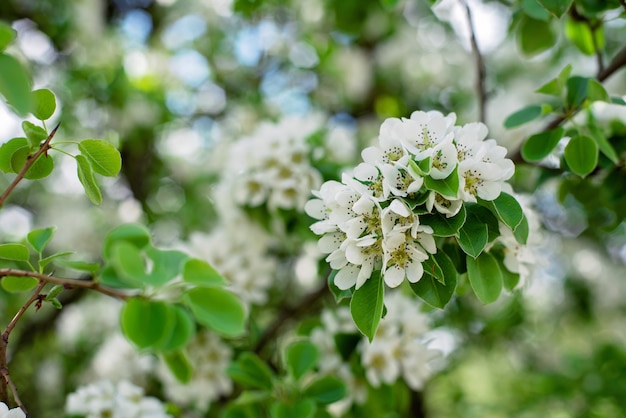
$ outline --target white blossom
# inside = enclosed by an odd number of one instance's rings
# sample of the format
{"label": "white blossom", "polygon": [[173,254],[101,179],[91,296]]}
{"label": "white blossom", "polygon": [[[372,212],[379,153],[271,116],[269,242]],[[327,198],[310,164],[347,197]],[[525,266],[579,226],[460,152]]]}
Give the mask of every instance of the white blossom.
{"label": "white blossom", "polygon": [[9,408],[5,403],[1,402],[0,403],[0,418],[26,418],[26,416],[22,409],[18,407],[10,409]]}
{"label": "white blossom", "polygon": [[166,413],[164,405],[157,398],[145,396],[143,389],[126,381],[122,381],[117,384],[104,380],[80,388],[76,391],[68,395],[65,408],[67,414],[78,415],[88,418],[100,418],[105,416],[112,418],[172,418]]}
{"label": "white blossom", "polygon": [[221,396],[230,394],[232,390],[232,381],[225,372],[232,358],[232,349],[221,340],[217,335],[206,332],[199,332],[189,344],[187,348],[188,357],[192,366],[193,372],[190,383],[180,383],[163,364],[157,371],[164,384],[164,388],[167,398],[181,405],[191,405],[201,411],[208,411],[211,402]]}

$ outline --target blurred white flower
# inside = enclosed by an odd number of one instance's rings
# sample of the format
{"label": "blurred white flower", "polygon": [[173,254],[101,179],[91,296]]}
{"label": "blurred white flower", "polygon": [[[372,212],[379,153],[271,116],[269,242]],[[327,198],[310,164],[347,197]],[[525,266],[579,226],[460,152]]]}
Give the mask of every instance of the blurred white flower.
{"label": "blurred white flower", "polygon": [[187,348],[187,354],[193,369],[193,374],[190,382],[183,384],[174,377],[164,364],[156,370],[163,382],[166,395],[171,401],[184,405],[192,405],[200,411],[208,411],[211,402],[220,396],[229,394],[232,390],[232,382],[226,373],[226,369],[230,363],[232,356],[232,349],[221,340],[217,335],[206,332],[200,332],[190,343]]}
{"label": "blurred white flower", "polygon": [[1,402],[0,403],[0,418],[26,418],[25,414],[20,408],[16,408],[10,409],[9,408],[5,403]]}
{"label": "blurred white flower", "polygon": [[126,381],[122,381],[116,384],[105,380],[78,388],[75,392],[69,394],[66,400],[65,413],[83,416],[87,418],[100,418],[105,416],[112,418],[172,418],[166,413],[164,405],[157,398],[145,396],[143,389]]}

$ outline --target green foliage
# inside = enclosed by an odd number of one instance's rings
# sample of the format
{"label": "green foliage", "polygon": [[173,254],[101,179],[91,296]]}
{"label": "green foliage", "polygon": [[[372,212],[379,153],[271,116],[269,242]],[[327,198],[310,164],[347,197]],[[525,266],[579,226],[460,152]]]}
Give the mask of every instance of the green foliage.
{"label": "green foliage", "polygon": [[6,244],[0,244],[0,259],[8,260],[21,261],[29,261],[29,252],[27,247],[21,244],[8,243]]}
{"label": "green foliage", "polygon": [[485,304],[492,303],[497,299],[501,292],[503,284],[503,279],[500,265],[494,256],[489,253],[483,253],[476,258],[468,256],[466,260],[467,266],[467,277],[474,292],[480,301]]}
{"label": "green foliage", "polygon": [[445,252],[441,251],[430,256],[430,259],[434,268],[430,268],[426,265],[424,271],[425,275],[421,280],[416,283],[411,283],[410,286],[414,293],[431,306],[442,309],[447,305],[456,289],[458,278],[458,273],[453,263],[449,257]]}
{"label": "green foliage", "polygon": [[360,331],[372,341],[383,313],[384,299],[384,282],[381,272],[377,271],[358,289],[354,291],[350,304],[350,311],[355,324]]}
{"label": "green foliage", "polygon": [[589,22],[572,19],[566,19],[565,24],[565,35],[582,53],[589,55],[593,55],[598,51],[603,50],[605,41],[604,32],[602,25],[592,28]]}
{"label": "green foliage", "polygon": [[[502,222],[509,227],[512,231],[516,231],[517,229],[523,222],[525,217],[522,209],[518,201],[512,196],[503,192],[494,201],[481,201],[480,203],[491,210],[498,218]],[[527,241],[525,237],[522,241]]]}
{"label": "green foliage", "polygon": [[297,341],[292,343],[286,348],[285,357],[285,361],[286,367],[289,373],[295,380],[299,380],[303,375],[314,367],[318,359],[318,350],[313,344],[308,341]]}
{"label": "green foliage", "polygon": [[543,114],[543,110],[542,106],[538,105],[529,105],[518,111],[510,115],[504,122],[505,128],[510,129],[522,125],[531,121],[537,118]]}
{"label": "green foliage", "polygon": [[11,139],[0,146],[0,170],[6,173],[15,173],[11,163],[13,156],[15,152],[22,148],[26,147],[28,148],[29,144],[28,139],[20,137]]}
{"label": "green foliage", "polygon": [[4,276],[1,281],[2,288],[7,291],[13,293],[17,293],[24,292],[30,290],[34,288],[38,285],[38,281],[36,278],[28,277],[8,276]]}
{"label": "green foliage", "polygon": [[540,161],[549,155],[554,149],[562,138],[564,131],[562,127],[557,127],[557,128],[532,135],[526,140],[521,149],[521,156],[528,162],[536,162]]}
{"label": "green foliage", "polygon": [[120,171],[121,167],[121,157],[119,151],[111,144],[105,141],[96,139],[86,139],[78,142],[78,147],[81,153],[89,163],[95,173],[109,177],[116,177]]}
{"label": "green foliage", "polygon": [[240,335],[245,331],[246,319],[246,314],[243,304],[237,296],[231,292],[224,289],[209,287],[202,288],[193,288],[185,293],[183,300],[192,311],[198,322],[219,333],[228,336],[236,336]]}
{"label": "green foliage", "polygon": [[222,286],[226,284],[225,279],[220,274],[216,272],[212,266],[203,260],[195,259],[188,259],[185,263],[183,269],[183,280],[188,283],[200,286]]}
{"label": "green foliage", "polygon": [[47,228],[37,229],[29,232],[27,236],[27,241],[31,246],[37,253],[42,254],[45,247],[49,243],[53,236],[56,230],[56,227],[49,227]]}
{"label": "green foliage", "polygon": [[567,64],[561,71],[558,76],[540,87],[536,92],[559,97],[562,97],[566,84],[571,72],[572,68],[571,64]]}
{"label": "green foliage", "polygon": [[4,53],[0,53],[0,93],[18,114],[24,115],[30,111],[32,105],[31,90],[31,82],[29,73],[17,59]]}
{"label": "green foliage", "polygon": [[577,135],[569,141],[564,151],[564,156],[569,168],[576,174],[582,177],[589,175],[596,167],[598,159],[598,147],[595,141],[590,137],[582,135]]}
{"label": "green foliage", "polygon": [[46,89],[39,89],[32,92],[32,103],[31,113],[37,118],[41,120],[46,120],[50,118],[54,113],[56,109],[56,99],[54,95],[50,90]]}
{"label": "green foliage", "polygon": [[315,403],[309,399],[302,399],[297,401],[289,403],[280,401],[273,403],[270,410],[270,416],[273,418],[288,418],[295,417],[312,418],[315,412]]}
{"label": "green foliage", "polygon": [[176,378],[176,379],[182,383],[189,383],[193,375],[193,369],[186,354],[182,351],[177,351],[168,352],[163,354],[163,358],[169,369],[173,374]]}
{"label": "green foliage", "polygon": [[437,237],[445,237],[457,235],[465,222],[467,214],[465,206],[462,206],[459,212],[451,218],[439,213],[427,214],[420,217],[420,221],[422,224],[430,226],[433,230],[433,235]]}
{"label": "green foliage", "polygon": [[16,37],[16,33],[14,29],[13,29],[3,21],[0,21],[0,52],[4,50]]}
{"label": "green foliage", "polygon": [[304,389],[303,395],[311,398],[318,403],[325,405],[335,402],[345,397],[347,393],[346,384],[340,379],[333,376],[325,376],[313,381]]}
{"label": "green foliage", "polygon": [[228,369],[228,373],[231,378],[237,382],[246,386],[259,389],[270,390],[273,388],[275,375],[269,367],[255,354],[248,352],[244,352],[239,357],[236,362],[232,363]]}
{"label": "green foliage", "polygon": [[456,237],[459,245],[465,253],[475,258],[481,254],[488,242],[489,232],[487,224],[483,222],[480,218],[472,213],[473,214],[468,215],[468,219],[460,230]]}
{"label": "green foliage", "polygon": [[520,49],[527,56],[532,56],[544,51],[552,47],[556,41],[557,37],[553,27],[551,21],[547,21],[535,19],[528,16],[522,16],[519,23],[517,34],[517,38]]}
{"label": "green foliage", "polygon": [[556,17],[559,18],[565,14],[571,6],[574,0],[538,0],[539,3],[549,12]]}
{"label": "green foliage", "polygon": [[160,348],[161,344],[168,341],[172,330],[175,314],[165,302],[147,300],[138,297],[128,299],[122,308],[120,318],[122,331],[129,340],[140,349],[156,348]]}
{"label": "green foliage", "polygon": [[46,139],[48,135],[44,129],[31,123],[32,122],[24,121],[22,124],[22,128],[28,139],[32,148],[35,149],[39,146],[40,143]]}
{"label": "green foliage", "polygon": [[77,164],[77,173],[79,180],[83,186],[84,189],[87,196],[93,204],[98,205],[102,204],[102,194],[93,174],[93,169],[87,158],[82,155],[78,155],[75,157]]}
{"label": "green foliage", "polygon": [[450,199],[454,199],[458,198],[458,194],[460,183],[458,172],[458,167],[457,166],[447,178],[439,180],[434,179],[430,176],[424,177],[424,183],[428,189],[433,190],[437,192],[444,197]]}

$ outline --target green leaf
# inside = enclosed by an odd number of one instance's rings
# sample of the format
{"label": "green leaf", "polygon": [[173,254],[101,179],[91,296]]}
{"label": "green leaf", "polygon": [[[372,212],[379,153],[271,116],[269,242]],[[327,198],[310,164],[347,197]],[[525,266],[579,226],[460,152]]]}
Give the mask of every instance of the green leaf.
{"label": "green leaf", "polygon": [[28,113],[31,107],[31,84],[30,75],[20,62],[12,56],[0,53],[0,93],[6,100],[16,111],[19,115],[24,116]]}
{"label": "green leaf", "polygon": [[289,373],[295,380],[299,380],[305,373],[314,367],[318,359],[318,351],[315,345],[308,341],[297,341],[290,344],[286,349],[285,358],[286,366]]}
{"label": "green leaf", "polygon": [[583,102],[587,97],[587,93],[589,82],[589,78],[585,77],[577,76],[573,76],[568,79],[566,83],[567,89],[567,93],[566,102],[569,108],[578,108]]}
{"label": "green leaf", "polygon": [[587,93],[587,97],[591,102],[597,101],[601,101],[609,103],[612,101],[609,95],[602,84],[598,81],[592,78],[591,77],[588,81]]}
{"label": "green leaf", "polygon": [[447,237],[456,235],[465,222],[466,220],[466,210],[464,206],[461,206],[459,213],[452,217],[446,217],[445,215],[438,213],[423,215],[419,218],[421,224],[430,226],[433,230],[433,235],[437,237]]}
{"label": "green leaf", "polygon": [[163,359],[171,372],[179,382],[184,383],[189,383],[193,375],[193,368],[185,352],[181,350],[175,351],[163,354]]}
{"label": "green leaf", "polygon": [[567,163],[572,172],[582,177],[585,177],[595,169],[598,159],[598,148],[596,142],[588,136],[578,135],[570,140],[564,150],[564,156]]}
{"label": "green leaf", "polygon": [[184,296],[184,300],[191,309],[198,322],[226,336],[237,336],[245,332],[246,313],[243,305],[239,298],[231,292],[224,289],[211,287],[204,287],[202,288],[194,288],[187,291]]}
{"label": "green leaf", "polygon": [[318,404],[327,405],[342,399],[347,395],[347,391],[345,383],[337,377],[328,375],[330,376],[324,376],[313,381],[304,390],[303,395],[312,399]]}
{"label": "green leaf", "polygon": [[20,149],[29,146],[28,138],[19,138],[14,138],[8,141],[0,146],[0,170],[6,173],[15,173],[12,167],[11,163],[14,153]]}
{"label": "green leaf", "polygon": [[143,287],[143,283],[139,282],[130,283],[120,278],[118,273],[117,273],[112,265],[105,265],[100,272],[98,278],[101,283],[106,286],[115,288],[134,289],[140,289]]}
{"label": "green leaf", "polygon": [[47,132],[43,128],[32,123],[27,121],[22,121],[22,128],[32,147],[39,147],[40,143],[45,140],[48,136]]}
{"label": "green leaf", "polygon": [[177,305],[169,305],[170,310],[173,312],[174,322],[169,337],[160,344],[159,348],[164,351],[171,351],[180,349],[186,345],[191,340],[195,333],[196,328],[195,323],[189,312],[181,306]]}
{"label": "green leaf", "polygon": [[113,245],[120,241],[124,241],[130,243],[139,249],[141,249],[150,244],[151,240],[150,232],[142,225],[134,224],[124,224],[110,231],[105,238],[104,247],[103,251],[105,258],[109,258],[111,254],[111,249]]}
{"label": "green leaf", "polygon": [[17,261],[28,261],[30,256],[29,257],[29,252],[27,247],[21,244],[13,243],[9,243],[5,244],[0,244],[0,259],[10,260]]}
{"label": "green leaf", "polygon": [[475,294],[482,303],[487,304],[495,301],[501,293],[503,282],[502,274],[497,261],[490,253],[483,253],[476,258],[469,256],[466,258],[467,268],[467,273],[470,284]]}
{"label": "green leaf", "polygon": [[520,274],[509,271],[504,264],[503,257],[498,257],[497,260],[499,264],[500,270],[502,274],[502,277],[504,288],[509,291],[513,291],[518,284],[520,280]]}
{"label": "green leaf", "polygon": [[169,337],[174,318],[175,313],[169,309],[166,303],[158,301],[152,301],[137,297],[134,297],[127,300],[121,311],[120,318],[122,331],[129,341],[141,349],[152,348],[150,347],[157,346]]}
{"label": "green leaf", "polygon": [[598,49],[602,50],[604,47],[605,40],[603,27],[601,25],[592,31],[588,23],[584,21],[580,21],[568,18],[565,23],[565,35],[580,51],[587,55],[595,55]]}
{"label": "green leaf", "polygon": [[545,8],[539,4],[538,0],[522,0],[521,5],[523,12],[530,17],[538,20],[547,21],[550,19],[550,15]]}
{"label": "green leaf", "polygon": [[40,268],[43,269],[49,264],[57,259],[71,255],[74,252],[70,251],[66,251],[64,252],[56,253],[44,258],[40,259],[38,262]]}
{"label": "green leaf", "polygon": [[27,240],[29,243],[37,253],[41,254],[46,246],[49,242],[56,231],[56,227],[50,227],[41,229],[37,229],[29,232],[27,236]]}
{"label": "green leaf", "polygon": [[425,268],[425,275],[421,280],[416,283],[410,283],[410,286],[414,293],[430,305],[437,308],[443,309],[453,295],[457,285],[458,277],[457,271],[453,263],[446,253],[442,251],[430,256],[436,260],[437,264],[441,269],[445,280],[443,283],[432,274],[432,271]]}
{"label": "green leaf", "polygon": [[98,185],[95,179],[92,171],[92,167],[88,161],[84,156],[79,154],[75,156],[77,163],[77,171],[79,180],[83,186],[86,194],[90,201],[96,205],[100,205],[102,202],[102,196]]}
{"label": "green leaf", "polygon": [[526,140],[521,149],[521,154],[525,161],[530,162],[535,162],[540,161],[550,154],[557,145],[559,141],[563,138],[564,130],[561,126],[557,128],[539,133],[532,136]]}
{"label": "green leaf", "polygon": [[558,76],[542,86],[536,92],[555,96],[560,97],[562,96],[566,83],[566,82],[570,75],[572,67],[573,65],[569,64],[561,70]]}
{"label": "green leaf", "polygon": [[21,292],[28,291],[34,288],[38,285],[38,279],[31,277],[6,276],[2,278],[1,284],[4,289],[9,292],[13,293],[17,293]]}
{"label": "green leaf", "polygon": [[429,176],[424,177],[424,184],[428,189],[433,190],[437,192],[444,197],[448,199],[457,199],[460,185],[460,182],[458,172],[458,165],[446,179],[436,180]]}
{"label": "green leaf", "polygon": [[17,32],[4,22],[0,21],[0,51],[3,51],[16,37]]}
{"label": "green leaf", "polygon": [[372,275],[360,288],[355,290],[350,305],[350,309],[352,317],[357,327],[371,342],[373,339],[383,312],[384,300],[384,284],[382,275],[380,271],[376,271]]}
{"label": "green leaf", "polygon": [[274,374],[272,371],[257,355],[250,352],[244,352],[239,357],[236,362],[232,363],[227,370],[228,375],[235,381],[245,386],[267,390],[271,390],[274,385]]}
{"label": "green leaf", "polygon": [[200,286],[222,286],[226,284],[226,280],[218,273],[214,270],[212,266],[203,260],[195,259],[188,259],[184,265],[183,270],[183,281]]}
{"label": "green leaf", "polygon": [[522,125],[535,119],[542,115],[543,109],[541,105],[529,105],[514,113],[509,116],[504,122],[504,128],[510,129]]}
{"label": "green leaf", "polygon": [[[37,159],[25,173],[23,178],[34,180],[45,178],[53,171],[54,165],[54,160],[49,156],[44,153],[37,158]],[[24,166],[30,154],[30,147],[26,146],[15,151],[11,159],[11,164],[13,172],[18,173]]]}
{"label": "green leaf", "polygon": [[49,301],[57,297],[61,294],[64,289],[64,285],[54,285],[50,290],[46,296],[44,300]]}
{"label": "green leaf", "polygon": [[278,400],[273,403],[270,408],[270,414],[271,418],[313,418],[316,410],[316,404],[310,399],[305,398],[290,403]]}
{"label": "green leaf", "polygon": [[443,270],[439,265],[432,254],[431,254],[429,258],[422,263],[425,272],[429,274],[442,284],[446,285],[445,284],[445,278]]}
{"label": "green leaf", "polygon": [[589,130],[591,137],[597,144],[599,149],[609,160],[615,164],[618,164],[619,158],[615,150],[611,144],[601,130],[593,118],[593,114],[589,111],[589,121],[587,127]]}
{"label": "green leaf", "polygon": [[54,113],[56,109],[56,100],[54,94],[50,90],[46,89],[40,89],[32,92],[32,104],[31,113],[37,118],[41,120],[46,120],[50,118]]}
{"label": "green leaf", "polygon": [[100,265],[96,263],[89,262],[77,260],[60,260],[58,264],[62,265],[64,267],[79,271],[87,272],[94,276],[96,275],[100,267]]}
{"label": "green leaf", "polygon": [[519,46],[523,54],[527,56],[533,56],[550,48],[555,44],[557,37],[550,21],[537,20],[527,16],[522,16],[517,33],[517,38]]}
{"label": "green leaf", "polygon": [[556,17],[559,18],[568,11],[573,1],[574,0],[538,0],[541,5],[549,12]]}
{"label": "green leaf", "polygon": [[121,279],[131,285],[138,286],[145,284],[146,271],[146,263],[142,252],[129,242],[121,241],[112,246],[110,262]]}
{"label": "green leaf", "polygon": [[341,356],[344,361],[349,361],[350,357],[355,350],[362,339],[362,335],[358,333],[348,333],[341,332],[334,334],[333,338],[335,343],[335,347]]}
{"label": "green leaf", "polygon": [[491,210],[493,214],[497,216],[499,220],[509,227],[513,231],[520,225],[524,217],[524,214],[522,208],[517,200],[512,196],[506,193],[502,192],[494,201],[487,201],[481,200],[479,203]]}
{"label": "green leaf", "polygon": [[121,157],[119,151],[111,144],[104,140],[90,139],[80,141],[78,147],[82,155],[84,155],[92,166],[94,172],[104,176],[113,177],[117,176],[121,168]]}
{"label": "green leaf", "polygon": [[330,290],[334,297],[336,302],[338,302],[344,299],[352,297],[353,289],[347,289],[343,290],[338,288],[334,283],[334,279],[338,272],[338,270],[332,270],[328,277],[327,283]]}
{"label": "green leaf", "polygon": [[390,10],[391,10],[397,6],[399,2],[399,0],[379,0],[381,4],[385,9]]}
{"label": "green leaf", "polygon": [[529,233],[529,226],[527,218],[524,216],[523,220],[513,232],[513,234],[516,239],[520,244],[525,245],[526,245]]}
{"label": "green leaf", "polygon": [[470,219],[468,219],[457,235],[457,241],[465,253],[475,258],[479,256],[488,242],[489,233],[488,232],[488,226],[476,218]]}
{"label": "green leaf", "polygon": [[152,267],[150,273],[144,276],[143,281],[147,284],[154,286],[162,286],[179,275],[181,271],[183,264],[188,257],[185,253],[175,250],[161,250],[150,246],[145,250],[147,257],[152,261]]}

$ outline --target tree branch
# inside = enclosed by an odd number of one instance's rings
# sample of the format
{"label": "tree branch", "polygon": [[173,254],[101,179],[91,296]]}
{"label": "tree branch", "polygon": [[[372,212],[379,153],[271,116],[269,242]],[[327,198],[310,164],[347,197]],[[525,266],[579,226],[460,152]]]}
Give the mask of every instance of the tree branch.
{"label": "tree branch", "polygon": [[100,283],[93,281],[59,278],[35,272],[29,271],[5,268],[0,270],[0,278],[6,276],[29,277],[33,277],[45,282],[62,285],[66,288],[70,289],[73,288],[81,288],[90,289],[107,295],[116,298],[124,300],[128,298],[128,294],[100,285]]}
{"label": "tree branch", "polygon": [[[626,66],[626,47],[623,47],[614,57],[608,66],[599,70],[596,76],[597,80],[601,82],[605,81],[616,72],[623,67]],[[567,116],[560,116],[554,119],[543,128],[542,132],[548,131],[556,128],[580,111],[580,109],[575,109]],[[521,147],[518,147],[514,152],[510,154],[509,158],[516,164],[520,163],[524,161],[521,155]]]}
{"label": "tree branch", "polygon": [[0,197],[0,208],[2,207],[5,201],[10,194],[24,177],[26,173],[42,154],[46,154],[47,158],[47,151],[51,148],[50,143],[60,125],[60,121],[55,128],[51,132],[44,142],[40,146],[36,153],[28,157],[24,165],[20,171],[5,191]]}
{"label": "tree branch", "polygon": [[28,417],[28,412],[22,403],[18,395],[17,389],[10,377],[8,367],[7,348],[10,334],[15,327],[17,323],[26,311],[32,304],[41,299],[41,292],[47,283],[44,281],[40,280],[38,285],[30,297],[18,311],[6,328],[1,337],[0,352],[0,372],[4,378],[0,385],[0,396],[2,396],[2,401],[9,405],[8,398],[7,386],[10,388],[15,402]]}
{"label": "tree branch", "polygon": [[279,333],[281,329],[288,321],[297,319],[303,314],[308,312],[311,308],[315,304],[328,294],[328,285],[324,282],[319,288],[303,297],[295,306],[285,306],[273,322],[268,326],[259,339],[254,349],[255,353],[259,354],[271,340],[275,339]]}
{"label": "tree branch", "polygon": [[478,96],[479,114],[479,119],[481,122],[486,123],[486,105],[488,98],[485,86],[486,67],[476,39],[475,31],[470,8],[466,0],[461,0],[464,6],[466,11],[467,20],[470,31],[470,38],[471,46],[475,61],[476,69],[476,88]]}

